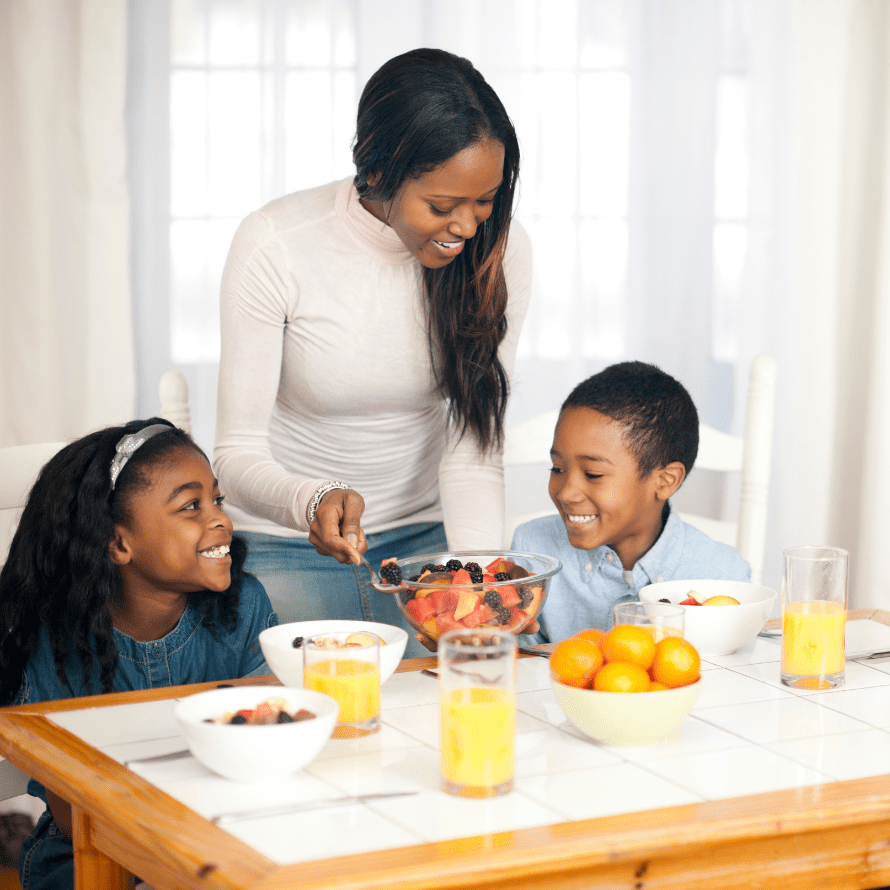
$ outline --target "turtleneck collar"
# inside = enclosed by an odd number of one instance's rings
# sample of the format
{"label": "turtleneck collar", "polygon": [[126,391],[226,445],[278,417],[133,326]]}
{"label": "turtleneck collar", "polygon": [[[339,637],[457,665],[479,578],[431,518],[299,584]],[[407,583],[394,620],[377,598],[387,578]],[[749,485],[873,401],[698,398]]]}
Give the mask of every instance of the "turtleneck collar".
{"label": "turtleneck collar", "polygon": [[415,260],[412,255],[392,228],[375,217],[361,205],[358,194],[350,177],[341,182],[335,201],[335,211],[342,224],[356,244],[366,253],[385,265],[405,265]]}

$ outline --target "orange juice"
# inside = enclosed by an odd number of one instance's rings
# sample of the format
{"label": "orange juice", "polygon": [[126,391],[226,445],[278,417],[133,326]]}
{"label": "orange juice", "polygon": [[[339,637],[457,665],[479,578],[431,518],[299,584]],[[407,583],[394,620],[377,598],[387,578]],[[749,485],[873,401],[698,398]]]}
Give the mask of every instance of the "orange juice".
{"label": "orange juice", "polygon": [[783,626],[781,671],[783,675],[818,678],[839,674],[844,671],[844,636],[846,612],[841,604],[829,601],[797,601],[786,603],[783,610]]}
{"label": "orange juice", "polygon": [[503,792],[505,786],[512,783],[514,767],[515,695],[505,689],[466,687],[451,690],[444,695],[441,704],[441,768],[443,783],[449,784],[467,796],[487,796]]}
{"label": "orange juice", "polygon": [[352,659],[336,658],[317,662],[306,666],[304,677],[305,688],[324,693],[336,699],[340,705],[338,723],[360,724],[380,716],[380,673],[377,666],[368,662]]}

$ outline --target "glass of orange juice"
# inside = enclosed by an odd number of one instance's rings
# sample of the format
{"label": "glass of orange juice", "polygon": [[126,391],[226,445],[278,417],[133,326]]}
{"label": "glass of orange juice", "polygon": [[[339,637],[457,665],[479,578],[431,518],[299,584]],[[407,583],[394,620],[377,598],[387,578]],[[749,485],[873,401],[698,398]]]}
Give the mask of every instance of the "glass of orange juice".
{"label": "glass of orange juice", "polygon": [[338,721],[332,734],[332,738],[353,738],[377,732],[380,726],[380,690],[379,643],[371,641],[360,643],[347,642],[344,635],[328,634],[310,638],[303,643],[304,673],[304,687],[326,694],[336,699],[340,706]]}
{"label": "glass of orange juice", "polygon": [[441,789],[447,793],[464,797],[483,798],[506,794],[513,790],[516,693],[515,688],[517,650],[515,636],[505,631],[487,628],[449,631],[438,640],[441,747]]}
{"label": "glass of orange juice", "polygon": [[849,552],[836,547],[803,546],[784,549],[785,572],[782,589],[783,624],[781,658],[781,679],[784,684],[801,689],[829,689],[844,685],[845,657],[844,640],[847,600]]}
{"label": "glass of orange juice", "polygon": [[613,625],[630,624],[642,627],[652,635],[656,643],[667,637],[684,637],[685,625],[685,612],[683,606],[667,603],[632,602],[616,604],[613,608]]}

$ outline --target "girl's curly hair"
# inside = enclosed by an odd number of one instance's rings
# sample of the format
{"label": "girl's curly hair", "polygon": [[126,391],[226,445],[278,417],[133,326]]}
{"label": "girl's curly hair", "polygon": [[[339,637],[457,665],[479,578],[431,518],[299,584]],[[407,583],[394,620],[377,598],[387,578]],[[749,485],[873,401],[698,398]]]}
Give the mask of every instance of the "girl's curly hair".
{"label": "girl's curly hair", "polygon": [[[9,704],[19,690],[29,654],[36,646],[42,626],[48,635],[57,674],[61,682],[70,685],[65,665],[72,652],[80,662],[84,687],[90,691],[93,665],[98,665],[100,692],[111,692],[119,655],[113,636],[110,604],[123,602],[121,573],[109,556],[109,544],[115,537],[114,525],[127,523],[134,500],[152,481],[152,469],[161,462],[170,460],[174,451],[187,448],[206,456],[185,432],[173,426],[147,440],[129,459],[111,490],[110,468],[119,439],[152,424],[168,424],[164,419],[152,418],[96,431],[64,447],[44,466],[31,490],[0,576],[0,704]],[[232,567],[230,588],[220,594],[204,590],[190,595],[200,601],[203,623],[216,636],[217,627],[234,628],[238,620],[238,607],[247,545],[236,537],[231,546]]]}

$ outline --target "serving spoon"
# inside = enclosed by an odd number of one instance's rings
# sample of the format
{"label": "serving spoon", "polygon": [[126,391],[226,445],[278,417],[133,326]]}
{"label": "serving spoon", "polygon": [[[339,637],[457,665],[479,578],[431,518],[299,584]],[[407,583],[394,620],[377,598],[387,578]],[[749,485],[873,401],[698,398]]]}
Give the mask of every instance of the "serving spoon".
{"label": "serving spoon", "polygon": [[369,573],[371,586],[377,591],[390,594],[395,593],[402,589],[402,585],[396,585],[388,584],[382,580],[369,562],[364,556],[360,554],[361,565],[365,567]]}

